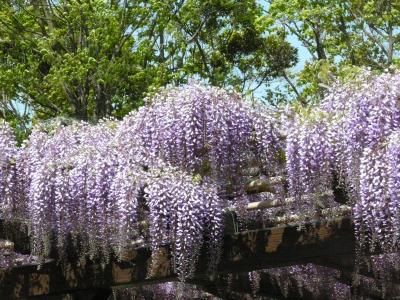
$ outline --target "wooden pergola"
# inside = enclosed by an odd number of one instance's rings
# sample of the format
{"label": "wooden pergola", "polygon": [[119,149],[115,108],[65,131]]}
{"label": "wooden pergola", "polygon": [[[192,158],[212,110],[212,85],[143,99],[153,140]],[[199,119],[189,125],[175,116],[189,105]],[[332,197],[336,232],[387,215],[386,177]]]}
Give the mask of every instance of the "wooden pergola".
{"label": "wooden pergola", "polygon": [[[219,286],[224,285],[225,274],[234,274],[231,289],[236,292],[244,294],[251,294],[248,276],[242,273],[263,269],[311,263],[341,270],[341,281],[351,286],[355,257],[355,242],[353,222],[347,206],[341,206],[341,217],[329,218],[329,210],[321,212],[325,217],[304,223],[300,226],[294,223],[286,224],[281,220],[269,226],[258,225],[242,232],[236,232],[230,215],[227,219],[221,261],[215,273],[211,276],[207,273],[206,252],[201,254],[195,275],[188,282],[199,286],[207,292],[225,298]],[[149,268],[151,264],[151,250],[145,247],[127,250],[122,260],[112,259],[106,266],[86,259],[60,263],[55,259],[50,259],[38,269],[38,265],[22,265],[7,269],[0,270],[0,299],[24,299],[28,298],[49,299],[107,299],[111,293],[111,288],[120,287],[135,287],[157,283],[178,280],[173,271],[169,245],[161,249],[155,266],[153,261],[151,277],[149,274]],[[29,237],[24,230],[20,230],[20,225],[0,222],[1,247],[3,252],[29,254]],[[261,277],[259,293],[268,297],[285,298],[272,284],[270,278],[265,274]],[[284,205],[285,201],[289,203],[294,200],[289,198],[282,202],[266,201],[249,204],[248,210],[262,209]],[[261,182],[249,184],[248,192],[267,190],[266,185]],[[368,270],[360,270],[367,276],[372,276]],[[372,299],[382,297],[379,295],[367,295]],[[295,297],[301,299],[300,294]]]}

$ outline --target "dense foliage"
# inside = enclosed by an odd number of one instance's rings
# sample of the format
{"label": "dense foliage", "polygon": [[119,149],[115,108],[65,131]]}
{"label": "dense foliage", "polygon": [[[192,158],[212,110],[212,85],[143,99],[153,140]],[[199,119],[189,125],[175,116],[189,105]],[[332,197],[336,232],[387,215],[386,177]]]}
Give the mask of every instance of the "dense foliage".
{"label": "dense foliage", "polygon": [[29,132],[31,123],[61,115],[92,121],[109,115],[121,118],[133,109],[142,105],[145,95],[168,83],[176,85],[187,83],[189,78],[200,78],[212,85],[231,88],[274,105],[296,100],[305,104],[320,100],[327,94],[326,87],[338,76],[346,79],[358,73],[360,68],[369,67],[380,72],[389,67],[399,65],[399,4],[395,1],[368,0],[324,1],[306,0],[286,1],[282,0],[246,1],[223,0],[213,1],[188,0],[176,1],[113,1],[109,0],[79,1],[52,1],[0,0],[0,116],[8,120],[11,126],[17,130],[19,142]]}
{"label": "dense foliage", "polygon": [[[186,83],[190,77],[202,78],[214,85],[235,87],[239,91],[244,92],[267,83],[270,78],[279,77],[280,70],[291,67],[295,64],[297,51],[286,41],[284,35],[276,33],[265,35],[262,27],[258,26],[262,13],[262,8],[255,0],[237,1],[230,0],[214,1],[187,0],[183,1],[112,1],[108,0],[80,1],[49,1],[31,2],[23,0],[0,0],[0,96],[0,115],[12,121],[13,125],[23,131],[29,129],[29,121],[62,115],[85,120],[97,120],[106,116],[122,117],[135,108],[142,105],[146,94],[168,83],[179,84]],[[20,107],[28,106],[27,112]]]}
{"label": "dense foliage", "polygon": [[266,0],[267,12],[263,20],[272,27],[271,31],[282,30],[287,33],[300,44],[300,62],[302,57],[305,65],[293,70],[285,70],[293,82],[289,85],[289,89],[297,98],[304,102],[318,101],[327,95],[326,86],[333,83],[336,76],[346,78],[357,75],[359,68],[369,67],[380,72],[392,66],[399,67],[399,55],[400,47],[399,38],[400,16],[400,5],[399,1],[383,0],[357,0],[335,1],[295,0],[291,1],[279,0]]}

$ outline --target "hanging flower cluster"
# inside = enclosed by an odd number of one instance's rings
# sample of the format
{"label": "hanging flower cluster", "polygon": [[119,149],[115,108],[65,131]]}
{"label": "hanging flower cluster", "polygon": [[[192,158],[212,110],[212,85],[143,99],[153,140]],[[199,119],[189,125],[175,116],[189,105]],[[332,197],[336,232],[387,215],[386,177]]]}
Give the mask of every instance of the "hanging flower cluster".
{"label": "hanging flower cluster", "polygon": [[331,189],[332,175],[333,152],[332,150],[329,137],[329,129],[326,122],[324,122],[325,114],[319,110],[308,114],[306,119],[300,114],[295,116],[294,118],[286,123],[287,130],[286,143],[286,164],[290,195],[300,200],[300,196],[313,193],[321,193]]}
{"label": "hanging flower cluster", "polygon": [[151,100],[150,104],[133,113],[124,120],[125,136],[126,141],[134,137],[147,149],[150,157],[158,157],[171,164],[178,167],[187,172],[205,177],[210,177],[220,187],[220,191],[230,194],[235,192],[240,193],[244,183],[243,172],[248,165],[251,158],[257,157],[259,164],[263,166],[266,172],[273,173],[280,146],[279,134],[275,126],[273,114],[262,106],[252,107],[241,99],[239,95],[214,87],[206,87],[192,82],[187,86],[175,88],[171,90],[163,91]]}
{"label": "hanging flower cluster", "polygon": [[111,120],[93,126],[83,122],[67,126],[57,126],[51,130],[36,128],[21,150],[17,166],[19,173],[24,175],[24,193],[18,201],[26,201],[26,210],[19,214],[31,223],[33,252],[43,258],[49,254],[51,242],[56,237],[57,248],[61,257],[65,254],[67,243],[71,241],[77,245],[77,252],[81,255],[88,255],[92,258],[101,258],[106,261],[112,252],[121,255],[131,242],[140,237],[139,224],[146,215],[149,226],[150,244],[155,254],[160,247],[172,243],[171,247],[176,271],[182,280],[192,275],[203,244],[207,244],[212,262],[217,262],[222,232],[222,202],[213,183],[199,183],[192,176],[168,165],[159,159],[149,159],[148,152],[133,139],[129,142],[131,148],[126,154],[120,151],[126,143],[116,131],[123,130],[124,122],[118,130],[118,124]]}
{"label": "hanging flower cluster", "polygon": [[4,219],[9,213],[9,209],[13,202],[16,196],[16,184],[15,186],[16,179],[16,175],[15,162],[17,155],[17,151],[16,142],[13,135],[11,128],[4,122],[0,119],[0,198],[1,214]]}
{"label": "hanging flower cluster", "polygon": [[385,141],[373,147],[366,147],[363,151],[360,163],[360,198],[356,203],[354,207],[354,214],[357,232],[357,236],[361,244],[368,242],[372,249],[377,244],[386,251],[398,251],[399,247],[400,204],[399,200],[400,190],[400,131],[397,130],[387,137]]}
{"label": "hanging flower cluster", "polygon": [[278,287],[285,298],[291,298],[294,296],[289,294],[296,291],[301,298],[332,299],[351,299],[350,286],[340,281],[340,271],[326,267],[313,264],[306,264],[304,265],[297,265],[263,270],[259,271],[261,275],[266,274],[270,276],[270,280]]}
{"label": "hanging flower cluster", "polygon": [[33,233],[32,237],[33,253],[43,257],[49,253],[50,240],[53,235],[57,238],[57,244],[61,255],[63,256],[68,235],[73,238],[87,230],[88,236],[82,239],[83,247],[91,256],[99,249],[104,250],[96,243],[102,233],[104,222],[103,218],[107,218],[108,206],[105,200],[109,182],[112,174],[112,166],[107,169],[107,164],[112,156],[108,146],[112,131],[106,122],[95,126],[91,126],[85,123],[79,123],[69,126],[55,126],[55,128],[35,129],[27,142],[23,145],[17,164],[17,168],[23,182],[23,193],[18,201],[26,201],[26,211],[22,212],[22,217],[27,218],[30,223]]}
{"label": "hanging flower cluster", "polygon": [[[371,248],[377,245],[388,251],[399,250],[400,203],[400,73],[375,76],[366,72],[358,83],[347,86],[335,86],[321,104],[308,110],[292,111],[282,119],[264,107],[247,103],[236,94],[213,87],[206,87],[193,83],[182,87],[163,90],[138,111],[133,112],[121,121],[105,120],[96,125],[73,123],[68,126],[53,124],[34,129],[29,139],[17,148],[9,127],[0,123],[0,200],[3,216],[26,218],[32,230],[33,252],[44,258],[50,252],[50,241],[55,239],[60,256],[65,255],[66,245],[73,240],[79,254],[107,260],[111,253],[119,255],[134,241],[145,240],[156,255],[166,244],[170,245],[175,270],[182,280],[193,275],[200,251],[205,243],[210,254],[211,266],[217,263],[223,229],[222,210],[232,198],[246,205],[245,184],[248,179],[247,169],[256,165],[261,176],[281,175],[282,160],[286,160],[286,171],[289,193],[296,201],[294,207],[297,213],[303,215],[322,205],[306,195],[320,195],[332,189],[334,184],[344,184],[353,207],[358,245],[370,244]],[[140,223],[147,222],[149,233],[143,234]],[[330,197],[322,206],[336,205]]]}
{"label": "hanging flower cluster", "polygon": [[[396,158],[399,154],[397,133],[400,123],[400,73],[375,76],[365,73],[359,86],[352,88],[353,94],[346,90],[340,99],[346,102],[340,105],[345,109],[335,112],[341,119],[332,126],[333,136],[341,136],[341,140],[336,140],[337,158],[336,165],[343,177],[350,194],[355,202],[354,213],[357,237],[361,244],[368,242],[373,247],[377,241],[384,250],[390,251],[398,247],[398,208],[399,204],[396,195],[397,179],[399,171],[396,165]],[[333,99],[328,99],[325,104],[328,108]]]}
{"label": "hanging flower cluster", "polygon": [[308,115],[303,113],[295,115],[287,125],[286,157],[287,161],[287,175],[291,194],[300,198],[302,194],[312,193],[331,188],[333,173],[339,178],[339,183],[345,186],[350,199],[353,204],[357,238],[360,244],[369,243],[372,248],[378,242],[380,246],[389,251],[398,248],[399,202],[398,198],[399,156],[400,94],[400,73],[376,75],[365,72],[358,81],[347,86],[335,86],[320,106],[311,108],[312,114]]}
{"label": "hanging flower cluster", "polygon": [[[224,195],[243,192],[245,177],[243,171],[250,160],[269,163],[264,172],[273,172],[274,162],[280,146],[279,134],[273,125],[273,115],[259,107],[251,107],[236,94],[192,83],[187,86],[163,91],[154,98],[148,105],[126,117],[123,121],[105,120],[96,125],[90,125],[84,122],[74,123],[57,120],[35,128],[29,138],[17,152],[8,129],[4,127],[1,151],[7,152],[2,156],[2,189],[3,198],[11,217],[26,219],[32,231],[32,251],[43,259],[48,256],[55,240],[60,258],[65,257],[68,244],[73,243],[79,255],[107,260],[112,252],[119,255],[134,241],[145,239],[156,255],[167,243],[171,248],[175,270],[182,280],[192,275],[203,244],[209,251],[210,265],[215,266],[218,260],[223,230],[222,210],[227,204]],[[12,181],[18,189],[18,197],[7,200]],[[148,223],[148,233],[143,233],[140,224]],[[8,173],[17,178],[15,182],[9,179]],[[153,257],[154,265],[158,257]]]}
{"label": "hanging flower cluster", "polygon": [[178,299],[185,300],[197,299],[212,300],[220,300],[221,298],[212,295],[212,294],[205,292],[202,288],[192,284],[177,282],[164,282],[166,283],[161,283],[150,285],[139,286],[134,288],[117,289],[113,290],[114,298],[120,300],[145,299],[153,299],[174,300]]}

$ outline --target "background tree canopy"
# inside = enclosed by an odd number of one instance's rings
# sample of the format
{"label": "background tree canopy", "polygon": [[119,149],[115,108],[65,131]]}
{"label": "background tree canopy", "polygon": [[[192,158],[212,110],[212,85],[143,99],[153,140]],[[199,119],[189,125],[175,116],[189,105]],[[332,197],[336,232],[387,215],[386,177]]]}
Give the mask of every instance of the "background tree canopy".
{"label": "background tree canopy", "polygon": [[[396,1],[378,1],[348,0],[344,1],[298,0],[293,1],[277,0],[260,1],[250,0],[239,1],[229,0],[165,0],[122,1],[100,0],[36,0],[0,0],[0,115],[16,127],[21,139],[29,129],[31,122],[60,115],[94,121],[106,116],[122,117],[129,111],[141,105],[145,96],[163,85],[185,83],[190,78],[203,80],[213,85],[233,88],[250,96],[262,99],[272,105],[290,101],[300,101],[303,105],[320,100],[326,87],[337,76],[344,78],[356,74],[359,67],[369,67],[378,72],[399,64],[400,36],[400,4]],[[298,48],[309,51],[310,59],[304,64],[298,64]]]}

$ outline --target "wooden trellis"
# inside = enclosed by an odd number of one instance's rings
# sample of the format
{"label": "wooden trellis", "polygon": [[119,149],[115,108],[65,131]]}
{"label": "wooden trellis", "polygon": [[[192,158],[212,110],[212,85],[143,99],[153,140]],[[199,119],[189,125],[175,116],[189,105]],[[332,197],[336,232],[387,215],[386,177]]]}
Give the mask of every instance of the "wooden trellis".
{"label": "wooden trellis", "polygon": [[[219,295],[218,286],[223,278],[223,274],[236,274],[231,288],[239,293],[250,293],[248,285],[243,284],[246,280],[240,273],[275,267],[312,263],[344,270],[341,280],[351,285],[351,274],[354,269],[355,243],[353,222],[348,213],[349,208],[341,205],[340,210],[342,217],[311,221],[301,226],[284,224],[282,219],[277,219],[274,226],[266,228],[261,227],[241,232],[235,232],[228,216],[221,261],[215,274],[211,277],[207,271],[206,253],[201,254],[195,275],[189,282],[201,286],[204,290]],[[106,266],[89,260],[82,260],[59,263],[55,260],[49,260],[38,269],[38,265],[24,265],[5,270],[0,270],[0,299],[15,299],[35,297],[46,299],[62,299],[66,295],[73,295],[75,299],[107,299],[112,287],[131,287],[174,280],[178,279],[173,271],[170,248],[166,246],[161,249],[156,263],[151,261],[151,252],[149,248],[143,248],[127,250],[122,260],[112,259]],[[19,225],[0,223],[0,238],[4,239],[0,246],[12,256],[13,251],[29,254],[29,238]],[[294,200],[289,198],[283,201],[265,201],[249,204],[248,210],[269,208],[290,204]],[[263,275],[259,292],[272,297],[283,297],[270,288],[270,283],[267,275]],[[269,183],[258,181],[250,184],[248,188],[249,193],[272,190]],[[321,210],[321,215],[330,216],[330,209]],[[372,297],[377,295],[367,295]]]}
{"label": "wooden trellis", "polygon": [[[222,260],[216,273],[236,273],[281,266],[311,262],[317,262],[326,258],[334,258],[354,256],[354,234],[351,219],[343,218],[320,222],[307,223],[300,231],[297,226],[278,226],[273,228],[253,230],[225,235]],[[46,262],[38,271],[37,265],[26,265],[7,270],[0,271],[0,299],[26,298],[30,296],[59,295],[77,292],[84,290],[96,290],[106,287],[129,286],[174,280],[176,277],[172,270],[170,249],[166,246],[162,250],[156,266],[152,268],[153,272],[152,277],[148,277],[151,260],[151,253],[148,248],[144,248],[128,251],[122,261],[113,260],[107,265],[96,264],[88,260],[62,264],[57,264],[55,260]],[[189,280],[193,283],[207,284],[212,285],[212,280],[208,280],[205,271],[205,258],[203,254],[200,259],[195,277]]]}

